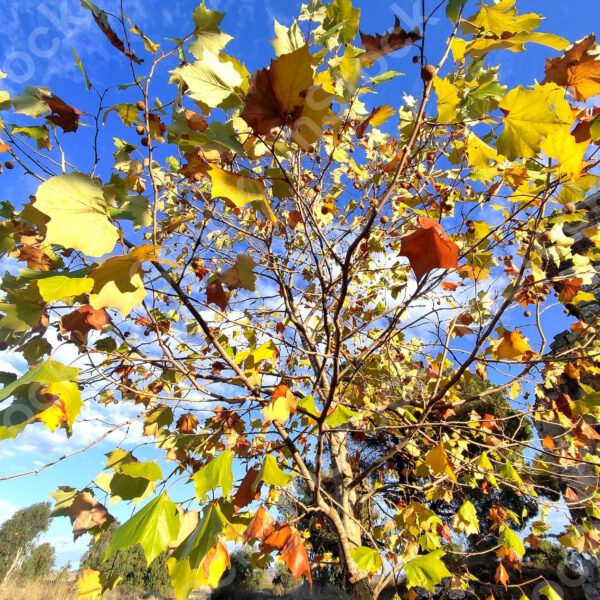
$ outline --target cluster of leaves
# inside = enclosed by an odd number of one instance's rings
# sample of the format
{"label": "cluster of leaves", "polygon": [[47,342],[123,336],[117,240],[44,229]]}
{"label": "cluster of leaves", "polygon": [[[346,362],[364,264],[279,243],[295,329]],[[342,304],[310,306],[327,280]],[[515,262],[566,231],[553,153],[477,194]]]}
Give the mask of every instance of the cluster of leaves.
{"label": "cluster of leaves", "polygon": [[[0,107],[16,124],[0,121],[1,148],[39,186],[30,199],[1,204],[0,249],[15,260],[2,280],[0,335],[4,347],[22,354],[31,368],[19,377],[3,374],[1,438],[13,438],[35,422],[70,435],[85,403],[98,403],[109,416],[114,405],[132,405],[132,420],[114,424],[113,431],[138,420],[154,451],[114,448],[99,476],[85,489],[61,488],[55,494],[55,514],[70,517],[75,535],[100,535],[113,525],[108,502],[147,502],[113,533],[104,558],[139,545],[148,564],[163,556],[178,600],[200,586],[215,586],[229,566],[228,541],[252,548],[252,565],[266,569],[276,556],[295,577],[311,581],[311,532],[326,525],[336,533],[339,548],[322,562],[337,562],[344,586],[356,597],[375,597],[404,578],[408,589],[469,588],[473,575],[446,557],[455,536],[478,537],[497,569],[489,587],[514,585],[526,547],[517,532],[543,499],[562,494],[574,519],[561,544],[597,554],[599,507],[597,445],[598,394],[589,384],[598,375],[596,326],[584,308],[592,301],[600,236],[582,200],[595,187],[600,114],[590,101],[600,93],[598,48],[592,35],[572,44],[557,35],[540,32],[541,15],[518,12],[514,0],[478,4],[452,0],[428,8],[418,29],[408,32],[397,20],[387,34],[360,33],[360,10],[349,0],[310,0],[288,28],[275,22],[274,59],[254,74],[225,50],[231,37],[220,29],[224,15],[202,4],[194,10],[190,34],[158,45],[122,15],[112,15],[84,0],[97,26],[134,73],[134,81],[100,90],[77,57],[91,100],[81,111],[45,88],[29,87],[14,97],[2,92]],[[489,58],[498,51],[522,52],[533,42],[559,54],[540,67],[540,83],[507,89]],[[402,80],[386,63],[407,47],[416,60],[406,60],[410,90],[397,105],[373,105],[373,96]],[[436,65],[424,62],[429,21],[446,8],[448,40]],[[104,570],[88,568],[80,580],[81,597],[92,598],[119,583]],[[546,342],[563,308],[573,315],[570,346],[551,350]],[[84,135],[82,119],[95,130],[73,165],[64,158],[63,136]],[[542,509],[525,544],[534,548],[550,529]],[[59,361],[62,345],[78,351],[76,367]],[[294,519],[273,510],[282,496],[296,508]],[[115,142],[111,169],[102,168],[110,154],[103,144]],[[169,87],[160,84],[158,74],[169,69]],[[299,479],[305,492],[293,493]]]}

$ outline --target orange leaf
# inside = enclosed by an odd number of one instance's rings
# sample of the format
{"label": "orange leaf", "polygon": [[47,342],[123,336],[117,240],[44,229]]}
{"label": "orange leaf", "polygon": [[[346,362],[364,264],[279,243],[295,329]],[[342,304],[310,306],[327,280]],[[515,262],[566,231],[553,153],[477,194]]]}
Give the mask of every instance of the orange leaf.
{"label": "orange leaf", "polygon": [[573,90],[574,98],[579,101],[583,101],[600,93],[600,62],[598,58],[599,45],[595,43],[595,35],[592,34],[573,44],[561,57],[548,59],[546,63],[546,78],[544,82],[553,82],[564,87],[568,87]]}
{"label": "orange leaf", "polygon": [[509,576],[507,571],[502,563],[499,563],[498,567],[495,573],[495,579],[496,583],[500,583],[506,588],[509,581]]}
{"label": "orange leaf", "polygon": [[401,246],[399,255],[407,257],[418,281],[431,270],[438,268],[449,269],[458,267],[458,247],[447,235],[440,224],[427,217],[419,217],[418,221],[419,227],[414,232],[403,237],[401,241]]}
{"label": "orange leaf", "polygon": [[303,575],[312,587],[312,580],[309,562],[308,555],[300,534],[297,530],[293,529],[293,531],[281,553],[281,557],[288,568],[297,580]]}
{"label": "orange leaf", "polygon": [[584,281],[580,278],[574,278],[572,279],[567,279],[562,282],[561,290],[559,296],[560,302],[567,303],[572,301],[579,291]]}
{"label": "orange leaf", "polygon": [[61,318],[61,333],[69,332],[71,335],[71,340],[79,344],[83,344],[87,343],[87,336],[90,331],[100,329],[109,322],[108,315],[104,309],[95,309],[89,305],[85,305],[66,315]]}
{"label": "orange leaf", "polygon": [[254,484],[260,470],[259,466],[254,466],[247,472],[240,485],[233,500],[234,508],[237,511],[249,504],[260,497],[260,490],[262,486],[262,481],[259,482],[255,489],[253,489]]}
{"label": "orange leaf", "polygon": [[269,536],[274,530],[274,520],[265,508],[261,506],[249,523],[242,537],[242,542],[245,543],[251,539],[256,539],[263,540]]}
{"label": "orange leaf", "polygon": [[555,446],[555,443],[553,439],[550,435],[546,435],[542,441],[542,446],[547,449],[550,450],[554,450]]}
{"label": "orange leaf", "polygon": [[454,291],[459,288],[461,284],[459,283],[450,282],[446,281],[442,281],[441,284],[442,289],[446,291]]}

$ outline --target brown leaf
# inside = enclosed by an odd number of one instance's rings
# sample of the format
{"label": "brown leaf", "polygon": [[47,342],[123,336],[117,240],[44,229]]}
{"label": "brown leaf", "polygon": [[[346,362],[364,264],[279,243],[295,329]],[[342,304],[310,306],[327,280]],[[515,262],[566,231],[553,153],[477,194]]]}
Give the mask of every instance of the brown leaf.
{"label": "brown leaf", "polygon": [[176,424],[178,429],[183,433],[193,433],[196,429],[198,425],[198,419],[196,415],[189,413],[187,413],[180,416]]}
{"label": "brown leaf", "polygon": [[244,477],[239,487],[236,492],[233,502],[235,511],[238,511],[260,497],[260,492],[263,482],[259,481],[254,490],[253,488],[260,469],[258,466],[253,466]]}
{"label": "brown leaf", "polygon": [[29,269],[40,271],[49,271],[52,267],[52,261],[50,257],[45,254],[43,250],[36,246],[24,244],[18,247],[16,250],[15,254],[18,260],[26,262]]}
{"label": "brown leaf", "polygon": [[126,48],[124,43],[118,36],[108,23],[107,14],[96,7],[94,7],[91,11],[94,20],[106,37],[112,46],[114,47],[134,62],[140,64],[144,61],[137,57],[134,52],[131,51]]}
{"label": "brown leaf", "polygon": [[263,540],[269,536],[275,529],[274,524],[274,520],[265,508],[261,506],[249,523],[242,537],[242,542],[245,543],[251,539],[256,539]]}
{"label": "brown leaf", "polygon": [[595,35],[591,34],[575,43],[560,57],[553,58],[546,61],[546,76],[544,83],[553,82],[561,86],[572,88],[575,100],[583,101],[600,93],[600,61],[598,60],[599,46],[595,41]]}
{"label": "brown leaf", "polygon": [[445,281],[442,281],[441,284],[442,289],[446,291],[456,291],[461,285],[461,283],[457,283]]}
{"label": "brown leaf", "polygon": [[112,521],[113,519],[104,505],[95,500],[91,493],[87,492],[80,492],[74,499],[72,504],[65,509],[66,514],[70,517],[73,529],[74,537],[76,539],[93,528],[100,527],[108,520]]}
{"label": "brown leaf", "polygon": [[416,30],[409,32],[400,27],[399,19],[396,15],[394,27],[391,32],[384,34],[378,34],[372,35],[360,33],[362,43],[366,51],[359,57],[362,63],[371,64],[381,57],[402,48],[413,44],[422,38],[420,33]]}
{"label": "brown leaf", "polygon": [[52,113],[47,119],[63,129],[64,132],[74,132],[78,129],[79,123],[79,117],[85,113],[69,105],[56,95],[52,94],[53,95],[44,96],[43,99],[51,111]]}
{"label": "brown leaf", "polygon": [[427,217],[419,216],[418,221],[419,227],[412,233],[402,237],[399,255],[407,257],[418,281],[431,270],[438,268],[449,269],[458,267],[458,247],[447,235],[439,223]]}
{"label": "brown leaf", "polygon": [[85,305],[68,314],[61,317],[61,333],[69,332],[72,341],[78,344],[86,344],[88,333],[93,330],[98,330],[109,323],[108,315],[104,309],[95,309],[89,305]]}
{"label": "brown leaf", "polygon": [[219,281],[214,281],[208,285],[206,294],[207,296],[207,304],[215,304],[223,311],[227,308],[228,302],[228,296],[224,289]]}

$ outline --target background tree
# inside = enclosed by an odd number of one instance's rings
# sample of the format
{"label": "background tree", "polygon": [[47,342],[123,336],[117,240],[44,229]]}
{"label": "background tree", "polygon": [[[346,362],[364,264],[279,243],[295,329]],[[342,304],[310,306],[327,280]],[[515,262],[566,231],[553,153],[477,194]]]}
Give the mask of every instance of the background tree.
{"label": "background tree", "polygon": [[16,573],[20,566],[25,576],[37,572],[44,575],[54,564],[54,550],[49,544],[35,545],[41,534],[48,530],[51,505],[47,502],[42,502],[20,509],[0,526],[0,579],[5,580]]}
{"label": "background tree", "polygon": [[[131,80],[100,86],[77,60],[91,97],[77,109],[46,88],[32,87],[0,101],[10,117],[2,132],[2,149],[39,185],[33,198],[2,203],[2,248],[24,268],[3,278],[0,335],[6,348],[21,353],[31,368],[17,379],[8,375],[0,399],[13,401],[1,414],[0,437],[14,437],[35,420],[53,430],[76,428],[83,397],[109,411],[113,403],[134,405],[149,443],[134,451],[115,448],[101,473],[85,490],[58,489],[54,514],[70,517],[75,536],[105,531],[112,522],[104,498],[145,503],[111,535],[105,558],[139,544],[149,564],[166,554],[171,582],[179,600],[201,585],[215,586],[230,563],[226,542],[235,541],[255,549],[254,565],[268,567],[277,555],[295,577],[311,580],[311,528],[302,530],[307,517],[319,519],[336,533],[343,586],[353,598],[378,598],[386,587],[448,591],[473,586],[468,563],[447,560],[456,536],[481,536],[486,559],[497,568],[490,586],[530,592],[515,573],[526,550],[517,528],[536,511],[538,497],[557,492],[582,515],[560,539],[563,546],[598,553],[597,395],[585,375],[597,372],[598,338],[595,326],[561,312],[590,298],[582,286],[593,284],[599,227],[576,202],[597,185],[598,110],[589,107],[599,92],[597,46],[593,34],[573,44],[556,34],[540,31],[542,15],[520,12],[513,2],[423,1],[421,23],[409,32],[397,18],[389,32],[369,34],[360,31],[360,10],[349,0],[304,3],[289,28],[276,23],[273,61],[253,74],[225,49],[230,38],[220,27],[224,16],[201,3],[181,37],[157,44],[120,14],[110,14],[87,0],[82,2],[119,59],[130,66]],[[523,52],[529,44],[542,44],[551,55],[536,79],[509,89],[501,82],[502,52]],[[400,63],[412,94],[387,94],[384,87],[402,75],[387,63],[392,52],[407,51]],[[545,392],[565,375],[581,382],[581,396],[552,398]],[[93,596],[111,585],[98,568],[83,571],[81,586]],[[548,337],[562,318],[576,339],[568,348],[549,348]],[[575,245],[562,226],[570,221],[584,221],[587,244]],[[54,347],[65,343],[81,355],[73,366],[60,363]],[[526,544],[535,546],[549,531],[542,511]],[[561,422],[560,432],[539,438],[530,423]],[[273,511],[281,494],[296,507],[292,520]],[[577,486],[557,486],[556,464],[573,473]],[[67,157],[66,136],[78,138],[76,155]],[[570,272],[551,271],[568,256]],[[446,12],[445,25],[433,31],[430,24]]]}
{"label": "background tree", "polygon": [[19,576],[28,580],[44,578],[51,574],[55,564],[55,549],[50,543],[43,543],[33,547],[23,562],[19,571]]}

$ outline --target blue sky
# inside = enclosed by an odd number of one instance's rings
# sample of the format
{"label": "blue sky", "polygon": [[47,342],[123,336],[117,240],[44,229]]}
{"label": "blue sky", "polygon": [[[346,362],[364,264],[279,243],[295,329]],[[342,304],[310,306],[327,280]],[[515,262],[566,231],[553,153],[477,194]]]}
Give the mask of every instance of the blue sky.
{"label": "blue sky", "polygon": [[[95,111],[96,99],[87,93],[70,49],[75,47],[97,89],[132,80],[127,61],[108,44],[78,0],[21,1],[0,0],[4,34],[0,38],[0,69],[9,76],[0,83],[13,94],[27,85],[44,85],[71,104],[87,112]],[[272,49],[268,41],[273,35],[273,18],[288,25],[301,4],[296,0],[207,0],[208,7],[226,12],[222,28],[236,38],[226,47],[229,53],[242,59],[251,72],[266,65],[272,56]],[[18,508],[43,499],[59,485],[86,486],[102,468],[105,453],[120,439],[112,435],[110,440],[38,474],[0,482],[0,520]],[[77,449],[93,440],[105,428],[98,420],[108,415],[89,408],[84,414],[85,421],[75,425],[75,434],[69,441],[61,434],[52,434],[36,424],[16,440],[1,442],[2,475],[35,469],[52,459]],[[155,41],[184,35],[191,30],[191,13],[198,2],[190,0],[124,0],[124,7],[130,19]],[[573,41],[589,33],[597,24],[588,0],[518,0],[520,11],[540,11],[547,17],[540,30],[559,34]],[[363,9],[361,27],[364,32],[382,32],[392,25],[396,13],[405,27],[412,28],[420,22],[420,1],[355,0],[355,4]],[[543,78],[544,59],[551,53],[548,49],[532,45],[526,54],[496,53],[491,59],[502,63],[501,82],[510,86]],[[403,92],[416,93],[421,85],[408,51],[389,58],[388,68],[408,73],[384,87],[377,103],[397,104]],[[73,545],[68,522],[63,519],[54,522],[47,538],[57,547],[59,564],[70,560],[75,564],[88,541],[84,539]],[[0,198],[20,203],[36,190],[37,184],[16,170],[0,177]],[[447,22],[430,22],[426,54],[431,62],[436,62],[448,31]],[[22,371],[26,365],[17,356],[0,357],[0,368]],[[108,122],[109,134],[103,151],[113,153],[110,137],[124,133],[114,116]],[[113,424],[131,417],[130,409],[117,406],[107,417]],[[112,95],[113,102],[138,100],[132,91]],[[118,12],[119,0],[98,0],[100,7]],[[127,443],[130,447],[142,441],[140,431],[135,429],[129,432]],[[66,136],[65,147],[68,155],[79,152],[73,137]],[[131,506],[117,505],[113,512],[123,520],[131,511]],[[66,351],[64,362],[75,357]],[[86,158],[81,158],[84,171]]]}

